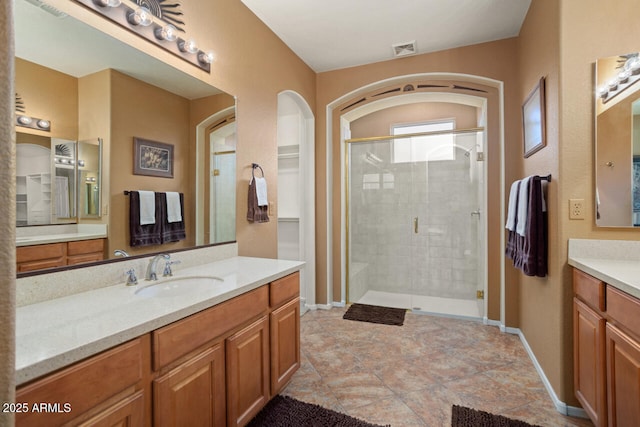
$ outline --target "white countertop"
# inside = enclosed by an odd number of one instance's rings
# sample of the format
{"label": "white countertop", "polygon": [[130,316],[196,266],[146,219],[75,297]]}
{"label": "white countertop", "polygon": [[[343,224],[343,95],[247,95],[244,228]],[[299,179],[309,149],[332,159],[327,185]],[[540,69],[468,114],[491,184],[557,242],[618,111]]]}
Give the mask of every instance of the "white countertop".
{"label": "white countertop", "polygon": [[107,228],[106,224],[68,224],[64,225],[53,225],[43,226],[21,227],[16,227],[16,247],[44,244],[95,239],[107,237]]}
{"label": "white countertop", "polygon": [[139,280],[138,286],[127,286],[123,283],[16,308],[16,383],[21,384],[178,320],[256,288],[301,269],[305,262],[245,257],[231,258],[181,270],[175,273],[174,278],[189,276],[214,276],[224,279],[207,286],[195,286],[187,292],[169,297],[136,295],[135,290],[152,283]]}
{"label": "white countertop", "polygon": [[614,287],[635,297],[640,299],[640,242],[636,241],[570,239],[568,263],[573,266]]}

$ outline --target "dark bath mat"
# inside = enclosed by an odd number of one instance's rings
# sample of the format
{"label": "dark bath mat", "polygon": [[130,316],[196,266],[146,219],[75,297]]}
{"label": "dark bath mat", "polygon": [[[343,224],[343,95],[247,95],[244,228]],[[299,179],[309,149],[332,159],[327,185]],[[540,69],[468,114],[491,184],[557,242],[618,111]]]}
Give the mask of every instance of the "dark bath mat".
{"label": "dark bath mat", "polygon": [[378,425],[365,422],[338,412],[313,404],[303,402],[287,396],[276,395],[249,423],[246,427],[383,427]]}
{"label": "dark bath mat", "polygon": [[384,307],[378,306],[354,303],[349,308],[343,317],[343,319],[390,325],[403,325],[406,309]]}
{"label": "dark bath mat", "polygon": [[455,405],[452,406],[452,419],[451,426],[454,427],[540,427],[518,420],[511,419],[500,415],[496,415],[483,411]]}

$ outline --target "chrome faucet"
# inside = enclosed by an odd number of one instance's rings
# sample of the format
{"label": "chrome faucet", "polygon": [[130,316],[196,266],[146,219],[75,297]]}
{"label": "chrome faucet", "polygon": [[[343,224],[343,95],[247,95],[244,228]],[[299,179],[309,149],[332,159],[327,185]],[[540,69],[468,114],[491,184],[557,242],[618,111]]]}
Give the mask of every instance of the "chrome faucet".
{"label": "chrome faucet", "polygon": [[168,254],[158,254],[151,259],[148,264],[145,276],[145,280],[149,280],[153,281],[157,280],[157,275],[156,270],[158,261],[163,258],[169,261],[170,255]]}
{"label": "chrome faucet", "polygon": [[129,255],[126,251],[118,249],[114,250],[114,256],[130,257],[129,256]]}

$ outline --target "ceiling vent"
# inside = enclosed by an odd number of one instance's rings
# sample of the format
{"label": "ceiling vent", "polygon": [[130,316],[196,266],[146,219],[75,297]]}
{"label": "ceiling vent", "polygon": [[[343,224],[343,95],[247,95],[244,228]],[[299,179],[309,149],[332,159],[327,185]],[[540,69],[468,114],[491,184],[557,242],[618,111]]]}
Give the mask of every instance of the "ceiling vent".
{"label": "ceiling vent", "polygon": [[392,45],[393,52],[395,57],[401,57],[406,56],[413,55],[417,53],[417,47],[416,42],[414,39],[413,41],[402,43]]}

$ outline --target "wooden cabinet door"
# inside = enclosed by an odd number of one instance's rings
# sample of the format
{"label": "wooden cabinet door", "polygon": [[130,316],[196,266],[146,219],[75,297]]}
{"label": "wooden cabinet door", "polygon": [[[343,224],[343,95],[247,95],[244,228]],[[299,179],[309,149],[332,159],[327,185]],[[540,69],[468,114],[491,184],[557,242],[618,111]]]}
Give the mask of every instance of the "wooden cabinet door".
{"label": "wooden cabinet door", "polygon": [[164,375],[154,380],[153,385],[154,426],[159,427],[169,426],[174,427],[225,426],[225,388],[223,343],[219,343],[203,352]]}
{"label": "wooden cabinet door", "polygon": [[607,427],[607,421],[605,367],[605,319],[578,299],[574,297],[574,382],[575,394],[596,427]]}
{"label": "wooden cabinet door", "polygon": [[640,419],[640,344],[636,341],[609,323],[606,324],[607,372],[607,380],[609,415],[609,427],[616,427],[637,426]]}
{"label": "wooden cabinet door", "polygon": [[269,316],[264,316],[257,321],[241,330],[227,339],[226,345],[227,389],[227,426],[243,426],[251,420],[269,400]]}
{"label": "wooden cabinet door", "polygon": [[296,298],[278,309],[273,311],[270,316],[271,362],[271,394],[276,395],[289,381],[300,366],[300,307],[299,298]]}
{"label": "wooden cabinet door", "polygon": [[111,427],[115,426],[132,427],[141,427],[145,425],[144,420],[144,404],[143,391],[141,390],[136,393],[126,398],[104,410],[89,420],[80,424],[79,427]]}

